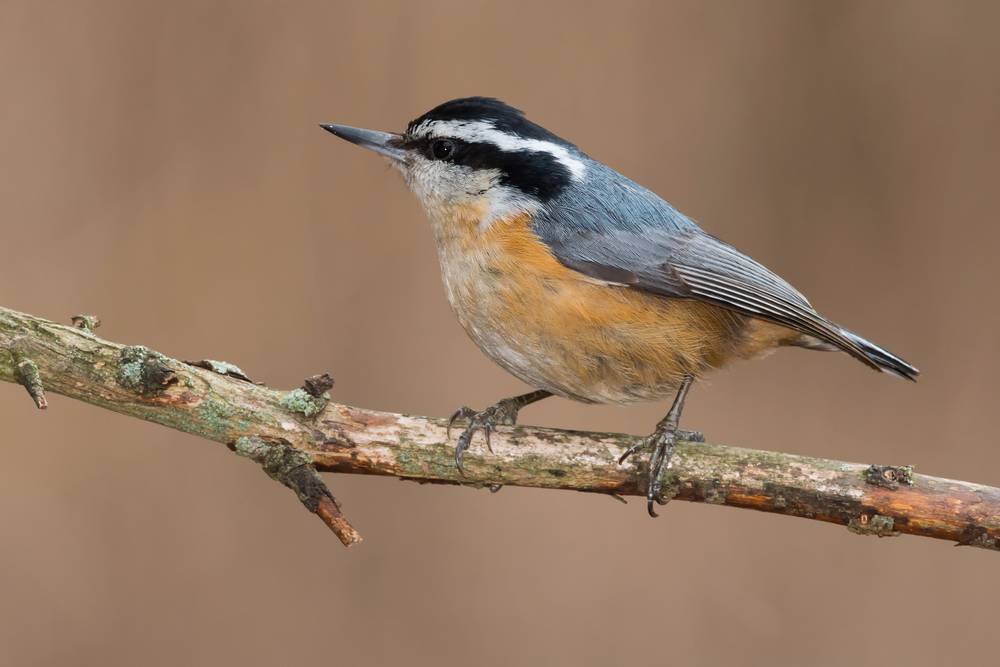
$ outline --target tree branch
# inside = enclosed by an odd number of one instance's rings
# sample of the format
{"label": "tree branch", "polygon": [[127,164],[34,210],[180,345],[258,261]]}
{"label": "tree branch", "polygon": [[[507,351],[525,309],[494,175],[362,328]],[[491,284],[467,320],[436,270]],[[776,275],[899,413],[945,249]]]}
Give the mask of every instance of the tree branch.
{"label": "tree branch", "polygon": [[[260,464],[269,475],[289,488],[348,545],[360,541],[317,471],[387,475],[423,482],[453,483],[479,487],[509,485],[626,495],[644,495],[645,460],[615,463],[622,452],[637,441],[633,436],[528,427],[501,429],[492,435],[493,454],[480,445],[467,453],[464,476],[454,467],[454,445],[446,439],[444,420],[384,413],[329,401],[330,377],[316,376],[293,391],[278,391],[252,383],[238,367],[221,362],[184,363],[140,346],[124,346],[96,338],[92,326],[68,327],[0,307],[0,380],[23,384],[37,403],[45,390],[222,443]],[[859,534],[887,536],[903,533],[952,541],[1000,551],[1000,489],[913,473],[909,466],[874,466],[704,443],[680,443],[663,485],[676,499],[748,508],[840,524]]]}

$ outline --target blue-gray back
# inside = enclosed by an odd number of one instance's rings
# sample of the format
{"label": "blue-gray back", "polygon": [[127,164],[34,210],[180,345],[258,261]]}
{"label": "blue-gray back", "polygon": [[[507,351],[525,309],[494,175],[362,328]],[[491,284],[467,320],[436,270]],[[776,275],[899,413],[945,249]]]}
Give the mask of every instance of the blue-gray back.
{"label": "blue-gray back", "polygon": [[588,276],[667,297],[703,300],[754,317],[775,322],[837,346],[870,366],[875,366],[856,341],[815,311],[806,298],[780,277],[725,242],[711,236],[661,198],[603,164],[588,159],[586,177],[561,192],[535,217],[534,230],[561,263]]}

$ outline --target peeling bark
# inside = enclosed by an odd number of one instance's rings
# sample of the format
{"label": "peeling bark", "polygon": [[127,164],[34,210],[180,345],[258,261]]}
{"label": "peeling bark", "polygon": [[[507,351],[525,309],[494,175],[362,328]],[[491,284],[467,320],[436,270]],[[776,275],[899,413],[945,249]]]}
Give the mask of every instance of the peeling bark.
{"label": "peeling bark", "polygon": [[[618,466],[617,458],[637,440],[633,436],[527,427],[500,428],[492,435],[492,455],[478,438],[466,456],[464,476],[454,467],[454,445],[445,436],[446,420],[373,411],[332,402],[326,392],[333,380],[312,378],[301,390],[278,391],[202,367],[191,365],[141,347],[129,347],[98,339],[89,328],[68,327],[0,307],[0,380],[19,382],[17,363],[31,359],[46,390],[225,444],[257,460],[276,479],[296,491],[305,506],[322,518],[346,544],[361,539],[346,521],[329,491],[315,486],[318,471],[386,475],[421,481],[484,487],[510,485],[604,493],[617,496],[645,495],[645,470],[642,458]],[[914,473],[910,466],[875,466],[706,443],[679,443],[663,486],[676,499],[772,512],[840,524],[859,534],[885,536],[903,533],[954,541],[960,544],[1000,550],[1000,489]]]}

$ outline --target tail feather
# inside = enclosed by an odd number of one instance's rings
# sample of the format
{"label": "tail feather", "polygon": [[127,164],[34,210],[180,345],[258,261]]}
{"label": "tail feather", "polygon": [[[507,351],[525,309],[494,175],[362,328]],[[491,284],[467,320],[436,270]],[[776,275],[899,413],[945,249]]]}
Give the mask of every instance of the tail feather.
{"label": "tail feather", "polygon": [[836,326],[831,323],[831,330],[836,332],[822,339],[807,334],[803,334],[784,343],[808,349],[826,351],[843,351],[858,359],[864,363],[882,372],[886,372],[908,380],[915,381],[920,371],[909,363],[884,349],[850,331]]}
{"label": "tail feather", "polygon": [[868,359],[877,366],[880,370],[914,382],[921,372],[909,363],[884,349],[848,330],[842,329],[842,335],[858,345]]}

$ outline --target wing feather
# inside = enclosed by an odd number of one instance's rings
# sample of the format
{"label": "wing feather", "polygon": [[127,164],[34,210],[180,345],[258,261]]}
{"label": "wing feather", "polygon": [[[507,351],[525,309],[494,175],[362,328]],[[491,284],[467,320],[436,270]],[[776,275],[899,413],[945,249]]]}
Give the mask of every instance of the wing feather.
{"label": "wing feather", "polygon": [[535,218],[535,231],[562,264],[589,276],[664,296],[702,300],[754,317],[774,322],[832,344],[872,367],[879,368],[856,339],[819,314],[802,294],[774,273],[728,244],[708,234],[655,195],[608,169],[611,175],[606,190],[616,194],[610,198],[567,199],[549,206]]}

